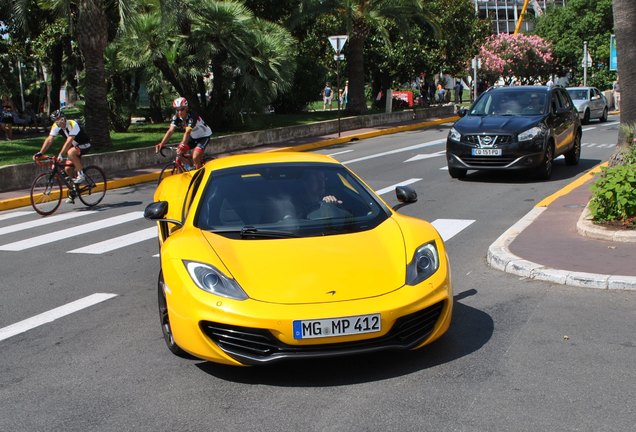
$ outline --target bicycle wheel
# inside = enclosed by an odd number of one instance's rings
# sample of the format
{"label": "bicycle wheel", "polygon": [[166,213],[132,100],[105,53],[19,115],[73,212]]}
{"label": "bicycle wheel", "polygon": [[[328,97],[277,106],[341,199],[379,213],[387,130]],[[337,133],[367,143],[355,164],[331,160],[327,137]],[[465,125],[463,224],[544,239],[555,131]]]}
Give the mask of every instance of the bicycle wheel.
{"label": "bicycle wheel", "polygon": [[58,175],[50,173],[42,173],[35,178],[31,186],[30,197],[31,205],[37,213],[44,216],[49,215],[56,211],[60,205],[62,200],[62,181]]}
{"label": "bicycle wheel", "polygon": [[92,207],[98,204],[104,198],[107,188],[107,182],[106,177],[102,169],[93,165],[84,168],[83,170],[86,178],[84,182],[75,185],[75,188],[81,202],[87,206]]}
{"label": "bicycle wheel", "polygon": [[179,172],[179,171],[175,162],[174,161],[165,165],[161,171],[158,180],[158,184],[161,183],[162,179],[170,175],[173,175]]}

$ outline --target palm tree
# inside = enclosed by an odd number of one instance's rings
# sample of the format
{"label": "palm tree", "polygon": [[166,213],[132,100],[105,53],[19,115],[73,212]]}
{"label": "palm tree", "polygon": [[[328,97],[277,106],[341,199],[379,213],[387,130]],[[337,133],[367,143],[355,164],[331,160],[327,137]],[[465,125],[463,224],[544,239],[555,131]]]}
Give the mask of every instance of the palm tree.
{"label": "palm tree", "polygon": [[[616,41],[618,64],[618,74],[620,78],[621,94],[621,102],[620,106],[621,110],[620,120],[622,125],[634,127],[636,124],[636,52],[633,48],[633,41],[636,40],[636,3],[632,0],[613,0],[614,31],[616,36]],[[624,132],[625,128],[620,128],[618,145],[616,150],[610,159],[610,166],[622,161],[621,154],[626,146],[631,144],[626,141]]]}
{"label": "palm tree", "polygon": [[327,13],[343,19],[349,38],[346,46],[349,82],[347,111],[353,114],[359,114],[367,111],[365,92],[364,50],[366,40],[372,32],[382,34],[388,41],[388,33],[386,29],[387,20],[392,20],[404,29],[407,22],[415,17],[419,20],[431,24],[435,23],[431,16],[424,6],[426,0],[303,0],[300,7],[303,14]]}

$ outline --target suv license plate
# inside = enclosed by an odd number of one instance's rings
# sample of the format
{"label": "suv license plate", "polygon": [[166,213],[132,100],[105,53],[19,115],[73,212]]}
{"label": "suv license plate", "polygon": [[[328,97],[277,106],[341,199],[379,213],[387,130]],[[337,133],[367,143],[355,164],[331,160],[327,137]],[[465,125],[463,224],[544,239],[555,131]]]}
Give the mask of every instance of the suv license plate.
{"label": "suv license plate", "polygon": [[472,155],[475,156],[501,156],[502,154],[502,150],[500,149],[493,149],[477,148],[473,148],[472,151]]}
{"label": "suv license plate", "polygon": [[293,334],[295,339],[303,339],[325,337],[332,337],[377,332],[381,332],[381,317],[379,313],[374,314],[355,316],[313,320],[297,320],[293,321]]}

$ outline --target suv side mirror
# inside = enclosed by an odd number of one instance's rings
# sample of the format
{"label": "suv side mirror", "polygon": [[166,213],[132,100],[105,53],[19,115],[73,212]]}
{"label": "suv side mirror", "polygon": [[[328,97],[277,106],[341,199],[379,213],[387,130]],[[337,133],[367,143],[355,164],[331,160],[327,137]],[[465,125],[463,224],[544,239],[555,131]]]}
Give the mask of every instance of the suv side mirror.
{"label": "suv side mirror", "polygon": [[461,108],[457,110],[457,114],[459,117],[463,117],[468,113],[468,109],[464,108]]}

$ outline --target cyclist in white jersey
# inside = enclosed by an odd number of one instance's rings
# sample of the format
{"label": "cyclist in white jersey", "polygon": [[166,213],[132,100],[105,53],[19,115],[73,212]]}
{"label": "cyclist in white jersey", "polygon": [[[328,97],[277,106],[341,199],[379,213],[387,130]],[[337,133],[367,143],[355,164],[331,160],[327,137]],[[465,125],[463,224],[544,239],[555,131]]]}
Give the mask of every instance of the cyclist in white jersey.
{"label": "cyclist in white jersey", "polygon": [[189,112],[188,102],[184,97],[179,97],[173,101],[173,106],[176,110],[169,127],[161,142],[155,146],[157,153],[168,141],[177,128],[184,129],[184,134],[182,139],[177,148],[177,154],[182,154],[192,149],[193,161],[197,169],[201,167],[204,153],[212,134],[212,130],[203,120],[200,116]]}

